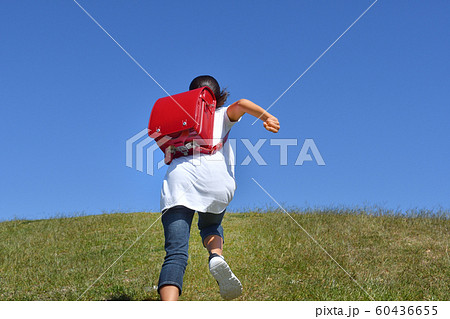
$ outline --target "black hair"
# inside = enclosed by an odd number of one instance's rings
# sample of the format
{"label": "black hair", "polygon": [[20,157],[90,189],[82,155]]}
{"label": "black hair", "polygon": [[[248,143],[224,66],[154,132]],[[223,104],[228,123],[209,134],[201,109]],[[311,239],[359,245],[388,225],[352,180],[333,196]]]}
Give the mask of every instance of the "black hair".
{"label": "black hair", "polygon": [[221,90],[219,85],[217,81],[214,77],[207,75],[203,75],[197,77],[193,79],[191,83],[190,82],[189,90],[191,90],[206,86],[210,88],[213,92],[216,98],[217,104],[217,108],[218,108],[224,105],[226,101],[229,94],[229,92],[225,89]]}

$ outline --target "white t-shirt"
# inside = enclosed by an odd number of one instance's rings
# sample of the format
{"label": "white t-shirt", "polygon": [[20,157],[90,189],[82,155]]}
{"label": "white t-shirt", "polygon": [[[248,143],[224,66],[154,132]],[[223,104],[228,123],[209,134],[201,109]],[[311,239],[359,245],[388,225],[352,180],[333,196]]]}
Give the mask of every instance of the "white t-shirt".
{"label": "white t-shirt", "polygon": [[[177,205],[182,205],[198,212],[221,213],[229,204],[233,198],[236,187],[234,171],[235,161],[233,149],[228,140],[223,147],[214,154],[199,154],[179,157],[174,159],[169,166],[162,184],[160,205],[161,211]],[[222,141],[225,136],[236,122],[231,122],[227,114],[227,107],[221,107],[215,111],[213,133],[214,145]]]}

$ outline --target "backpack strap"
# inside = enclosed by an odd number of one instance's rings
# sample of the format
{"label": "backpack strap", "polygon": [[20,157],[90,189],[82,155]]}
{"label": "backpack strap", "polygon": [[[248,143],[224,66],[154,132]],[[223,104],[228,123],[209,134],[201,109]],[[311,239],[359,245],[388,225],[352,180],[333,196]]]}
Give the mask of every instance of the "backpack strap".
{"label": "backpack strap", "polygon": [[200,147],[200,152],[206,154],[214,154],[222,148],[226,142],[228,138],[230,131],[228,131],[226,135],[224,137],[222,141],[215,145],[211,148]]}
{"label": "backpack strap", "polygon": [[165,157],[164,161],[168,166],[172,161],[173,159],[178,157],[190,155],[194,153],[194,150],[196,150],[203,154],[210,154],[210,155],[214,154],[221,149],[228,139],[230,131],[229,130],[224,137],[222,141],[210,148],[198,145],[195,141],[192,141],[180,146],[176,147],[172,145],[166,148],[165,153]]}

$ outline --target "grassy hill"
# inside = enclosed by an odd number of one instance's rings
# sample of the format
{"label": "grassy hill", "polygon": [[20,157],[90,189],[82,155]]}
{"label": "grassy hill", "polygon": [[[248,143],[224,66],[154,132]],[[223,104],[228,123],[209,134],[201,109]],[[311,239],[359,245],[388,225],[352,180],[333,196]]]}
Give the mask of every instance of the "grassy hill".
{"label": "grassy hill", "polygon": [[[162,226],[159,213],[132,213],[126,214],[111,214],[44,220],[17,220],[0,223],[0,300],[75,300],[147,229],[146,233],[82,296],[81,300],[159,300],[158,295],[153,287],[157,282],[164,255]],[[314,237],[343,268],[376,300],[450,300],[449,220],[447,213],[440,217],[375,216],[359,211],[331,211],[292,212],[292,217]],[[245,293],[237,300],[369,300],[367,294],[314,243],[290,217],[280,212],[227,214],[224,220],[225,238],[224,255],[235,273],[242,281]],[[186,272],[182,300],[221,300],[216,282],[208,272],[206,250],[202,247],[195,216],[191,233],[189,265]]]}

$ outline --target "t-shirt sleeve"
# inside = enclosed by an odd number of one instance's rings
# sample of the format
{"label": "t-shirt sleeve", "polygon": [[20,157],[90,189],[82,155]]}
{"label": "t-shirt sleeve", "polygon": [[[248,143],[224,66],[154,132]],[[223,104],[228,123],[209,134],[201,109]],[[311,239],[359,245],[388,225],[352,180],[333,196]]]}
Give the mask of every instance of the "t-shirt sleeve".
{"label": "t-shirt sleeve", "polygon": [[228,116],[227,114],[227,110],[229,106],[222,108],[223,115],[223,119],[224,131],[227,132],[231,129],[232,126],[241,120],[241,118],[238,119],[240,120],[235,121],[231,121]]}

